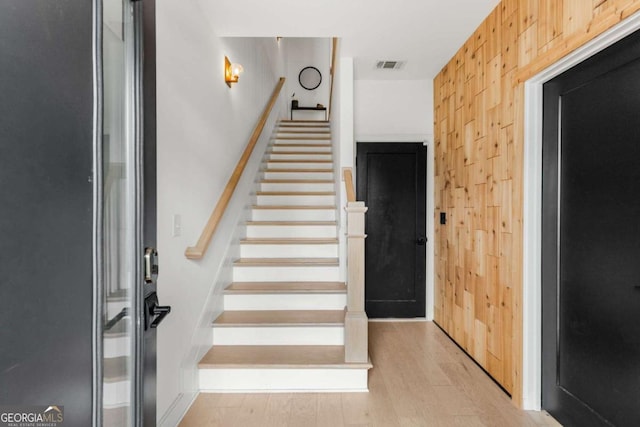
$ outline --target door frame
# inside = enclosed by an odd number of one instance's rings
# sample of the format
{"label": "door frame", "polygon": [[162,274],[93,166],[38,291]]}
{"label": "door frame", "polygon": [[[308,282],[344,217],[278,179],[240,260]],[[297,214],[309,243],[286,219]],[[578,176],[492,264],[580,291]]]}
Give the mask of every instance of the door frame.
{"label": "door frame", "polygon": [[[387,143],[391,142],[404,143],[422,143],[426,148],[426,236],[427,240],[426,244],[425,305],[425,321],[433,321],[434,314],[435,271],[434,266],[435,254],[434,250],[435,228],[435,203],[434,172],[435,162],[433,146],[433,137],[430,135],[410,136],[404,135],[386,135],[382,136],[357,136],[354,140],[354,166],[358,143]],[[385,319],[370,319],[370,321],[385,321]],[[395,321],[402,321],[402,319],[392,319]],[[354,174],[357,173],[354,167]]]}
{"label": "door frame", "polygon": [[522,374],[523,388],[523,410],[540,410],[542,393],[542,304],[541,300],[542,288],[542,265],[541,261],[542,241],[542,153],[543,131],[543,84],[640,29],[640,12],[637,12],[534,76],[524,83],[524,155],[523,188],[523,262],[522,277],[523,291],[522,295],[523,303],[523,370]]}
{"label": "door frame", "polygon": [[[140,284],[144,275],[143,260],[144,248],[144,219],[145,215],[144,194],[145,135],[152,130],[147,125],[155,127],[155,88],[145,88],[147,81],[152,75],[155,87],[155,72],[151,75],[145,74],[145,41],[155,43],[155,20],[153,30],[153,40],[146,40],[147,13],[146,2],[135,0],[119,0],[131,7],[131,28],[124,30],[131,41],[125,44],[124,55],[127,63],[124,86],[126,104],[125,133],[130,142],[126,154],[128,158],[126,173],[130,178],[127,183],[127,202],[131,207],[132,229],[127,232],[125,239],[135,255],[129,275],[133,287],[131,295],[131,333],[129,338],[133,357],[130,389],[131,411],[131,420],[135,427],[141,427],[144,422],[144,340],[145,334],[144,291]],[[105,0],[92,0],[93,10],[93,38],[92,42],[93,68],[93,162],[93,270],[93,372],[92,386],[93,390],[92,421],[94,427],[103,424],[104,346],[103,339],[105,303],[103,273],[105,268],[102,244],[104,237],[104,180],[103,153],[104,147],[103,130],[104,110],[103,11]],[[144,108],[148,99],[152,99],[153,108],[148,111]],[[155,55],[151,66],[155,68]],[[155,10],[155,2],[150,11]],[[155,162],[155,150],[152,157]]]}

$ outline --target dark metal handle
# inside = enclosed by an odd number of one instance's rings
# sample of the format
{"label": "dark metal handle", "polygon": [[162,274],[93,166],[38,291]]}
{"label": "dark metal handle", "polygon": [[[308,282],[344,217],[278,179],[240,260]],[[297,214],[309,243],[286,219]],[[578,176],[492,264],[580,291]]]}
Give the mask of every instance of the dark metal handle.
{"label": "dark metal handle", "polygon": [[105,330],[109,330],[113,328],[117,323],[125,317],[128,316],[128,307],[125,307],[115,316],[105,324],[104,329]]}
{"label": "dark metal handle", "polygon": [[425,245],[427,240],[426,238],[421,237],[416,240],[416,244],[420,245],[421,246]]}
{"label": "dark metal handle", "polygon": [[157,316],[153,321],[150,326],[150,328],[157,328],[164,318],[169,314],[171,310],[171,306],[155,306],[153,309],[153,315]]}

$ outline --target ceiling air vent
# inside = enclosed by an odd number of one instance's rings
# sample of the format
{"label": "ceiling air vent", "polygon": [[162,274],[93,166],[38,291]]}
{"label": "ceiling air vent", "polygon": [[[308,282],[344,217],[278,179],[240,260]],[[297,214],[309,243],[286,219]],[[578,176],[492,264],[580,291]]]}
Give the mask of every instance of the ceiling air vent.
{"label": "ceiling air vent", "polygon": [[376,62],[376,69],[394,70],[398,70],[403,68],[406,62],[407,61],[395,61],[385,60],[381,60]]}

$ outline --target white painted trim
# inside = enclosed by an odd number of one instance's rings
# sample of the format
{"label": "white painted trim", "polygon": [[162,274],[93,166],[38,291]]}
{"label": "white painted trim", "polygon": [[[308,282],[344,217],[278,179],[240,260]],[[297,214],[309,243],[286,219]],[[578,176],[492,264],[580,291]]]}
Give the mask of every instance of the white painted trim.
{"label": "white painted trim", "polygon": [[640,11],[566,56],[527,81],[525,87],[524,181],[523,232],[523,408],[529,410],[541,410],[541,316],[541,228],[542,144],[543,84],[636,31],[640,28]]}
{"label": "white painted trim", "polygon": [[[427,239],[426,248],[426,264],[425,268],[426,272],[425,283],[426,288],[425,299],[425,317],[427,321],[432,321],[434,317],[435,269],[435,251],[434,247],[435,239],[435,224],[434,220],[435,210],[435,155],[434,148],[432,143],[433,139],[433,135],[363,135],[356,137],[357,143],[400,143],[404,142],[413,143],[423,143],[427,150],[426,177],[426,235]],[[392,321],[402,321],[400,319]]]}
{"label": "white painted trim", "polygon": [[165,413],[160,419],[158,423],[159,427],[174,427],[178,426],[180,422],[195,400],[198,396],[198,392],[191,392],[189,393],[181,393],[173,402]]}
{"label": "white painted trim", "polygon": [[424,143],[426,145],[427,153],[426,213],[426,235],[427,239],[426,250],[426,281],[425,316],[427,321],[432,321],[434,317],[435,291],[435,220],[434,222],[435,214],[435,158],[434,145],[430,142],[434,139],[426,139]]}

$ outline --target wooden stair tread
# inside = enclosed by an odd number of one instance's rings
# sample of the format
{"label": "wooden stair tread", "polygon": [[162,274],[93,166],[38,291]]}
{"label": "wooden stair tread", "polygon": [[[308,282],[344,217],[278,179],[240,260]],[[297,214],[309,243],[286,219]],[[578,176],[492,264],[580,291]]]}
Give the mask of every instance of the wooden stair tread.
{"label": "wooden stair tread", "polygon": [[316,121],[312,123],[300,122],[280,122],[277,128],[298,128],[307,127],[312,128],[331,129],[331,126],[329,126],[329,122],[320,122]]}
{"label": "wooden stair tread", "polygon": [[311,143],[307,144],[285,143],[275,143],[274,142],[273,147],[287,147],[292,148],[311,147],[315,148],[320,147],[332,147],[332,144],[328,143]]}
{"label": "wooden stair tread", "polygon": [[318,368],[346,369],[355,368],[359,369],[372,367],[371,363],[344,363],[344,346],[213,346],[199,362],[199,368],[203,369],[212,368],[251,368],[258,369],[263,368],[267,369],[306,368]]}
{"label": "wooden stair tread", "polygon": [[106,296],[106,301],[109,302],[116,302],[129,301],[128,290],[125,289],[121,289],[110,293]]}
{"label": "wooden stair tread", "polygon": [[286,151],[282,152],[276,151],[267,151],[267,154],[274,155],[311,155],[332,156],[332,152],[312,151]]}
{"label": "wooden stair tread", "polygon": [[339,258],[240,258],[233,263],[237,266],[256,267],[261,267],[265,266],[272,267],[302,267],[325,266],[338,266]]}
{"label": "wooden stair tread", "polygon": [[128,370],[129,357],[125,356],[119,356],[121,357],[104,358],[103,365],[103,374],[105,383],[113,383],[115,382],[126,381],[128,378],[127,374]]}
{"label": "wooden stair tread", "polygon": [[257,191],[255,195],[270,196],[335,196],[336,193],[333,191]]}
{"label": "wooden stair tread", "polygon": [[266,326],[339,326],[344,324],[344,320],[345,314],[344,310],[254,310],[250,311],[225,311],[212,323],[216,326],[222,327],[231,326]]}
{"label": "wooden stair tread", "polygon": [[[283,127],[294,126],[292,127],[301,126],[312,126],[325,127],[329,127],[329,121],[321,120],[323,121],[317,120],[309,120],[305,121],[301,120],[296,120],[284,119],[279,122],[278,126]],[[302,124],[295,124],[300,123]]]}
{"label": "wooden stair tread", "polygon": [[275,139],[282,140],[331,140],[331,137],[319,136],[304,136],[300,137],[284,136],[276,136]]}
{"label": "wooden stair tread", "polygon": [[333,173],[333,169],[319,169],[315,168],[303,169],[293,169],[295,168],[287,169],[267,168],[262,170],[262,172],[269,173],[306,173]]}
{"label": "wooden stair tread", "polygon": [[338,208],[333,205],[253,205],[251,209],[258,209],[285,210],[289,209],[294,210],[296,209],[301,210],[334,210]]}
{"label": "wooden stair tread", "polygon": [[259,182],[263,183],[276,184],[280,183],[285,184],[325,184],[329,183],[331,184],[335,182],[333,180],[311,179],[264,179]]}
{"label": "wooden stair tread", "polygon": [[284,133],[291,134],[289,133],[298,134],[329,134],[332,132],[329,130],[320,130],[316,131],[308,130],[301,130],[295,131],[297,130],[284,129],[286,130],[278,130],[277,134],[278,133]]}
{"label": "wooden stair tread", "polygon": [[328,124],[330,122],[327,120],[307,120],[289,119],[283,119],[279,122],[284,123],[324,123]]}
{"label": "wooden stair tread", "polygon": [[333,160],[329,160],[307,159],[269,159],[265,162],[268,163],[320,163],[333,163]]}
{"label": "wooden stair tread", "polygon": [[263,294],[296,293],[347,293],[346,285],[342,282],[233,282],[223,291],[228,294]]}
{"label": "wooden stair tread", "polygon": [[337,226],[337,221],[247,221],[247,225],[272,226]]}
{"label": "wooden stair tread", "polygon": [[333,238],[245,238],[240,241],[241,244],[274,244],[278,245],[297,244],[323,245],[326,244],[337,244],[339,239]]}

